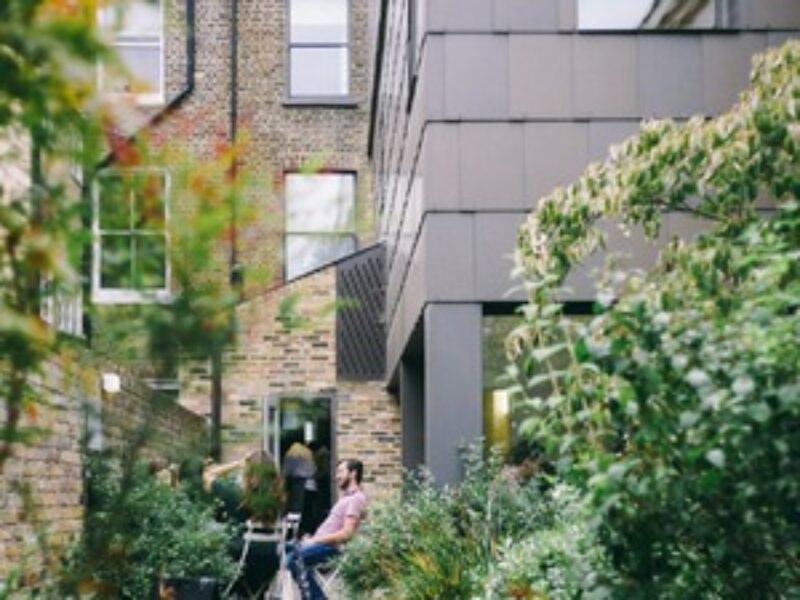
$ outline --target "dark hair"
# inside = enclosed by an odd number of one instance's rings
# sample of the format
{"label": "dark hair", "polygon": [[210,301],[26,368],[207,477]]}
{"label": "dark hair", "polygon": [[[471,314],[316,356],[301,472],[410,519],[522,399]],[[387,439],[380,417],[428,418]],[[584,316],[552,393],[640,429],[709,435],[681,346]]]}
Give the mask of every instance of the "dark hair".
{"label": "dark hair", "polygon": [[348,472],[356,472],[356,481],[359,485],[362,481],[363,473],[363,464],[360,460],[354,459],[343,459],[339,461],[339,464],[345,464]]}

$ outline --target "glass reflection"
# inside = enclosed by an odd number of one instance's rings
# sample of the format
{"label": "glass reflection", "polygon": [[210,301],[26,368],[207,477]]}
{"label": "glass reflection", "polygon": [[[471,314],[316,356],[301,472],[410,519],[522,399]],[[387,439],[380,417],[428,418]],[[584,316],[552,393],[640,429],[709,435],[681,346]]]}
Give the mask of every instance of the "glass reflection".
{"label": "glass reflection", "polygon": [[348,48],[291,48],[291,96],[347,96],[349,87],[348,56]]}
{"label": "glass reflection", "polygon": [[351,231],[354,227],[354,176],[350,174],[317,174],[313,175],[289,174],[286,178],[287,220],[287,230],[293,232],[334,232]]}
{"label": "glass reflection", "polygon": [[731,0],[578,0],[578,27],[583,30],[624,29],[702,29],[729,25]]}
{"label": "glass reflection", "polygon": [[349,235],[345,236],[304,234],[286,234],[286,279],[290,280],[309,272],[323,265],[345,256],[355,251],[355,238]]}
{"label": "glass reflection", "polygon": [[290,42],[295,43],[347,43],[347,0],[292,0],[290,8]]}

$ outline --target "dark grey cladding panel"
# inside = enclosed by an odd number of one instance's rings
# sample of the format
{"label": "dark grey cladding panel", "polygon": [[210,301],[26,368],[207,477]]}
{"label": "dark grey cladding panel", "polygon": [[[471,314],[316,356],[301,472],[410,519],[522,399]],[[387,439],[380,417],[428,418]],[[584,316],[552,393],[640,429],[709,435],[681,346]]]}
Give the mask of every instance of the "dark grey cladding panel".
{"label": "dark grey cladding panel", "polygon": [[558,27],[559,15],[559,0],[499,0],[494,3],[494,27],[496,31],[533,30],[555,31]]}
{"label": "dark grey cladding panel", "polygon": [[385,369],[385,336],[383,319],[385,300],[385,246],[381,244],[353,255],[337,264],[337,300],[342,304],[337,311],[337,377],[346,380],[383,380]]}
{"label": "dark grey cladding panel", "polygon": [[638,75],[639,89],[640,115],[645,118],[685,117],[704,112],[702,54],[701,37],[652,35],[639,37]]}

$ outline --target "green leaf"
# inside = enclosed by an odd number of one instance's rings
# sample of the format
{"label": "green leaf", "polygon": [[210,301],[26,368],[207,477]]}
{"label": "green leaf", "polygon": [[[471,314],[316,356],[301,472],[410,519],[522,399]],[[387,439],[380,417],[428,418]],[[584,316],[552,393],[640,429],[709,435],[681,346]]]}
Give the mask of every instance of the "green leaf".
{"label": "green leaf", "polygon": [[705,457],[708,461],[710,463],[716,467],[720,468],[724,468],[725,464],[725,455],[723,451],[717,448],[710,450],[705,454]]}
{"label": "green leaf", "polygon": [[679,421],[680,425],[683,429],[687,429],[692,427],[700,420],[700,416],[697,412],[691,411],[685,411],[680,414]]}
{"label": "green leaf", "polygon": [[760,423],[766,423],[770,419],[772,412],[768,404],[764,402],[760,402],[753,405],[748,408],[748,414],[756,421]]}
{"label": "green leaf", "polygon": [[533,358],[539,363],[542,363],[552,358],[567,348],[566,344],[562,343],[558,343],[550,346],[534,349],[532,353]]}

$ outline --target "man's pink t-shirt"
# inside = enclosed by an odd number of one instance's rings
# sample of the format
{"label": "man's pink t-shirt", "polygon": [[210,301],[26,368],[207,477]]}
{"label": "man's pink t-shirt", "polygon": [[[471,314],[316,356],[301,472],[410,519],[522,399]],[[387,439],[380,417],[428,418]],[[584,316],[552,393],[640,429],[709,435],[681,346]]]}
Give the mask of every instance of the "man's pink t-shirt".
{"label": "man's pink t-shirt", "polygon": [[360,522],[365,516],[367,501],[365,494],[359,489],[350,492],[346,492],[334,505],[325,521],[320,525],[315,534],[315,537],[335,533],[339,531],[344,527],[345,520],[348,516],[355,518]]}

